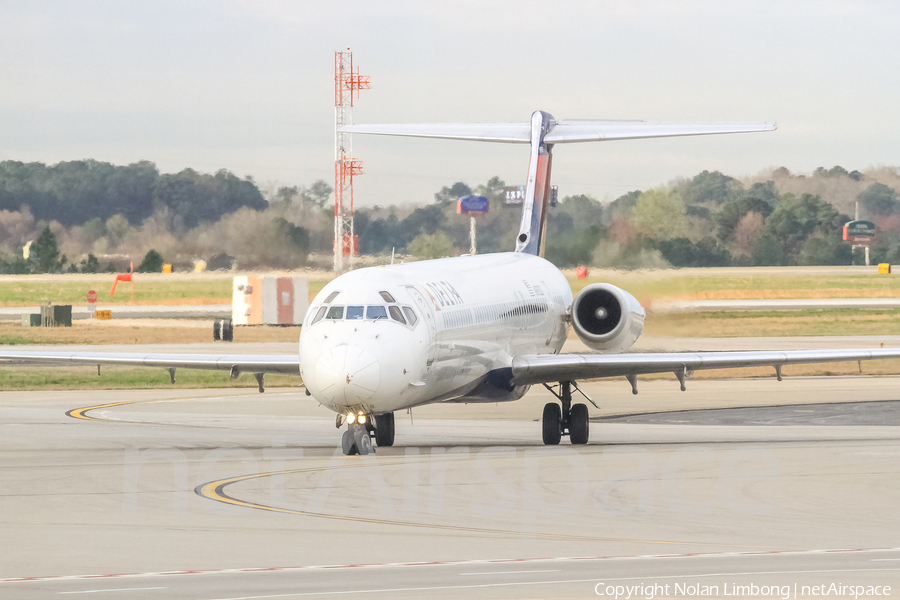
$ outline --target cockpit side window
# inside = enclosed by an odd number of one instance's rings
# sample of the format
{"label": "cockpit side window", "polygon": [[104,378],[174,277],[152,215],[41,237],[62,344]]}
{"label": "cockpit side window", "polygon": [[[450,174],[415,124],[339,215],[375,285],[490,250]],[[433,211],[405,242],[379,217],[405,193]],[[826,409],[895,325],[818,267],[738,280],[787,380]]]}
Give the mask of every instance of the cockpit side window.
{"label": "cockpit side window", "polygon": [[340,293],[340,291],[336,291],[329,294],[329,295],[324,301],[325,303],[329,303],[333,301]]}
{"label": "cockpit side window", "polygon": [[418,319],[415,313],[411,307],[405,306],[403,308],[404,315],[405,314],[410,325],[414,327],[416,324]]}
{"label": "cockpit side window", "polygon": [[312,320],[311,320],[310,324],[314,324],[321,320],[324,316],[326,312],[327,308],[323,306],[323,307],[319,308],[319,309]]}
{"label": "cockpit side window", "polygon": [[349,320],[359,320],[363,319],[364,315],[364,306],[347,306],[346,319]]}
{"label": "cockpit side window", "polygon": [[344,306],[333,306],[328,309],[326,318],[329,319],[338,319],[338,320],[343,318]]}
{"label": "cockpit side window", "polygon": [[384,300],[389,303],[395,303],[396,301],[390,293],[386,291],[380,291],[379,293]]}
{"label": "cockpit side window", "polygon": [[387,313],[385,307],[380,305],[375,305],[373,306],[368,306],[366,310],[366,318],[372,320],[387,319]]}
{"label": "cockpit side window", "polygon": [[403,317],[400,308],[392,305],[388,307],[390,314],[392,319],[401,323],[405,325],[406,321]]}

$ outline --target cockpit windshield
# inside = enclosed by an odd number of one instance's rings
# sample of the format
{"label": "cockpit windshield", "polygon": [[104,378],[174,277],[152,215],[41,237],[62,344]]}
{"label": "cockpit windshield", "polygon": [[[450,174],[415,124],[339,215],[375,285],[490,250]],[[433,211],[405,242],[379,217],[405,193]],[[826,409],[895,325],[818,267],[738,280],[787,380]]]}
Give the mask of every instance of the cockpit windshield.
{"label": "cockpit windshield", "polygon": [[349,306],[323,306],[316,310],[315,315],[311,320],[311,324],[317,323],[323,319],[332,320],[367,320],[371,321],[384,320],[390,320],[414,328],[418,320],[412,308],[408,306],[386,305],[370,305],[366,306],[356,305]]}
{"label": "cockpit windshield", "polygon": [[374,320],[381,319],[387,319],[387,312],[384,306],[377,305],[375,306],[368,306],[366,312],[366,318]]}

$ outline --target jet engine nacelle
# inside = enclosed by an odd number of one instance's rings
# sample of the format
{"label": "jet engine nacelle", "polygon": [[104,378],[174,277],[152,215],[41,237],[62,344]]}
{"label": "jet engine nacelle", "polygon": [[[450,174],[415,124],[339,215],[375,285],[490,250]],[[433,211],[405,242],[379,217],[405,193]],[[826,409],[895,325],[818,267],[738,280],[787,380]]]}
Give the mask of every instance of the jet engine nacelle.
{"label": "jet engine nacelle", "polygon": [[616,353],[625,351],[635,343],[641,334],[645,317],[645,310],[631,294],[611,284],[599,283],[589,285],[580,291],[574,299],[572,307],[572,323],[577,335],[589,348],[606,353]]}

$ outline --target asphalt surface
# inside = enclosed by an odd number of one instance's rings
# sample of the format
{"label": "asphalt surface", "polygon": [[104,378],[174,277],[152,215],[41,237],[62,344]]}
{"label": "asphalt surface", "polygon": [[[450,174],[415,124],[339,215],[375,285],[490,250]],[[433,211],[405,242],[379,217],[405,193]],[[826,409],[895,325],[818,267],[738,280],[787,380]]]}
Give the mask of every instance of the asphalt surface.
{"label": "asphalt surface", "polygon": [[880,402],[860,402],[808,405],[771,406],[756,408],[732,408],[665,412],[600,418],[596,420],[611,423],[671,424],[746,426],[900,426],[900,401],[884,401]]}
{"label": "asphalt surface", "polygon": [[[213,599],[332,597],[399,598],[586,598],[609,586],[660,585],[654,596],[700,596],[683,586],[709,586],[707,597],[757,597],[762,585],[810,598],[802,586],[840,584],[900,588],[900,553],[895,501],[900,495],[900,428],[895,427],[900,404],[900,377],[691,382],[686,394],[669,381],[646,382],[637,398],[623,382],[590,383],[584,389],[603,406],[591,415],[668,410],[678,423],[594,422],[588,446],[542,446],[538,420],[547,393],[538,389],[516,404],[428,406],[397,417],[397,443],[367,458],[336,455],[340,434],[332,415],[295,390],[272,390],[263,395],[240,390],[183,390],[1,393],[0,406],[0,598],[20,599],[61,597]],[[758,586],[740,594],[732,586]],[[726,406],[731,410],[684,410]]]}

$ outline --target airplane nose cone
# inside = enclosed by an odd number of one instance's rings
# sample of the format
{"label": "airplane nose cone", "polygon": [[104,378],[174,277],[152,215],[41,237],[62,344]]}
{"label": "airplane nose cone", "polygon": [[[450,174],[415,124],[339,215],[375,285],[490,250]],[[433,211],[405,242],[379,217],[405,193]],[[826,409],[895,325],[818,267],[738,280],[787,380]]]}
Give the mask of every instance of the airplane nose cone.
{"label": "airplane nose cone", "polygon": [[358,347],[346,345],[339,345],[325,352],[318,360],[315,371],[316,384],[324,400],[333,404],[351,406],[365,402],[376,392],[381,380],[380,367],[376,359],[370,352]]}

